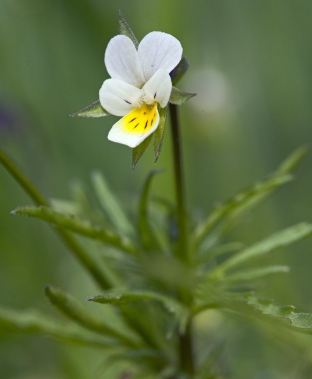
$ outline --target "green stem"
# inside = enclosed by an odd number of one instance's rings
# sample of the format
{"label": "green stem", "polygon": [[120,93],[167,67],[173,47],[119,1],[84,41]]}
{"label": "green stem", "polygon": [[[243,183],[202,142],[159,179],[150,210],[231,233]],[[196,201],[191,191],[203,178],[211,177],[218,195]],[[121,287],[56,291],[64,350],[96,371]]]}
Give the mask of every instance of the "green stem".
{"label": "green stem", "polygon": [[[106,289],[110,288],[111,284],[100,267],[100,262],[96,262],[84,249],[71,234],[60,229],[55,229],[63,242],[89,272],[102,289]],[[23,174],[21,170],[17,165],[4,151],[0,149],[0,162],[4,167],[14,178],[37,205],[49,205],[48,201],[46,200],[28,178]]]}
{"label": "green stem", "polygon": [[188,245],[188,241],[187,220],[185,206],[185,191],[183,171],[182,150],[182,145],[181,141],[179,120],[177,106],[178,105],[170,104],[169,105],[171,124],[173,155],[174,163],[175,185],[176,206],[176,210],[178,226],[178,254],[182,256],[180,257],[187,262],[191,261],[190,260]]}
{"label": "green stem", "polygon": [[[176,203],[176,209],[178,225],[178,248],[177,252],[184,262],[190,264],[191,260],[188,242],[188,238],[187,219],[185,203],[185,191],[183,171],[182,152],[182,147],[180,131],[180,127],[178,113],[178,106],[173,104],[169,104],[171,123],[172,141],[174,164],[175,181]],[[181,371],[192,377],[195,372],[192,337],[192,319],[190,319],[184,334],[179,336],[179,347],[180,367]],[[180,294],[183,298],[185,298],[185,294]]]}

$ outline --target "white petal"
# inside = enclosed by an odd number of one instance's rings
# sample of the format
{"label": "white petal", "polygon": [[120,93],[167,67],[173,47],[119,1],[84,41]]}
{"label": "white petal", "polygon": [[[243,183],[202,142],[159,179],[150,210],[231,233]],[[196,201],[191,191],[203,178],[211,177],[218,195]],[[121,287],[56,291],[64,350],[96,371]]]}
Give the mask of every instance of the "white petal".
{"label": "white petal", "polygon": [[159,103],[162,108],[163,108],[168,104],[170,96],[172,89],[172,84],[170,76],[167,71],[163,69],[159,69],[148,81],[143,87],[142,90],[147,94],[149,98],[154,99]]}
{"label": "white petal", "polygon": [[100,102],[104,109],[110,113],[117,116],[124,116],[137,106],[139,100],[142,95],[142,90],[137,88],[132,85],[120,80],[116,79],[109,79],[105,80],[99,92]]}
{"label": "white petal", "polygon": [[152,133],[156,130],[159,124],[159,114],[157,109],[157,105],[151,108],[147,104],[143,104],[141,108],[134,109],[134,110],[114,124],[110,131],[107,138],[111,141],[126,145],[132,148],[134,148],[142,142]]}
{"label": "white petal", "polygon": [[146,81],[152,77],[152,76],[158,69],[163,68],[169,73],[177,66],[181,59],[183,50],[181,45],[179,41],[174,37],[172,35],[161,32],[152,32],[147,34],[140,43],[138,49],[138,53],[141,63]]}
{"label": "white petal", "polygon": [[106,49],[105,54],[105,65],[108,72],[111,77],[115,79],[119,79],[131,84],[139,88],[145,83],[145,81],[141,65],[139,58],[138,53],[132,41],[127,37],[123,35],[118,35],[111,39]]}

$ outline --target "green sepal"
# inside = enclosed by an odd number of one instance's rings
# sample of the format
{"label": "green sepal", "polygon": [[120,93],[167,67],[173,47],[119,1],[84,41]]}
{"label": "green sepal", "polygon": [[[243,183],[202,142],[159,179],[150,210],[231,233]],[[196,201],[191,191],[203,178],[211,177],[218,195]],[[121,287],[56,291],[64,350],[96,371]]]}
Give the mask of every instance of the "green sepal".
{"label": "green sepal", "polygon": [[136,165],[145,152],[149,145],[153,135],[153,133],[147,137],[143,142],[136,147],[132,149],[132,171],[134,171]]}
{"label": "green sepal", "polygon": [[70,115],[72,117],[81,117],[94,118],[98,118],[108,116],[110,115],[101,105],[99,100],[93,103],[85,108]]}
{"label": "green sepal", "polygon": [[179,63],[170,73],[171,79],[172,79],[172,83],[175,84],[181,79],[187,70],[189,66],[189,64],[186,58],[184,57],[182,57]]}
{"label": "green sepal", "polygon": [[158,127],[154,133],[154,149],[155,159],[154,163],[156,163],[159,157],[162,147],[165,130],[165,122],[166,122],[168,106],[164,107],[166,108],[160,108],[159,113],[160,118]]}
{"label": "green sepal", "polygon": [[129,25],[122,14],[120,10],[119,13],[119,28],[120,34],[124,35],[131,39],[137,50],[139,44],[137,39],[134,34]]}
{"label": "green sepal", "polygon": [[197,95],[194,93],[190,93],[180,90],[173,86],[169,101],[171,103],[177,105],[181,105],[191,98]]}

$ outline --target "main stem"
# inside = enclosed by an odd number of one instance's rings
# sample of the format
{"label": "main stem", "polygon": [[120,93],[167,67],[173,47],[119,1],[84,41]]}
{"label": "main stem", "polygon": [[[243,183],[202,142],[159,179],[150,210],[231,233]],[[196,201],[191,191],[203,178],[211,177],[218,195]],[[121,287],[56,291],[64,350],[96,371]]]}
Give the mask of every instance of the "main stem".
{"label": "main stem", "polygon": [[[185,191],[183,171],[182,148],[180,128],[178,113],[178,106],[173,104],[169,104],[171,124],[173,155],[174,164],[175,182],[176,204],[176,210],[178,226],[178,235],[177,254],[186,264],[190,264],[190,256],[188,242],[188,237],[187,222],[185,202]],[[179,336],[179,345],[180,366],[182,371],[192,376],[195,372],[193,352],[192,335],[192,320],[190,319],[188,323],[184,334]]]}

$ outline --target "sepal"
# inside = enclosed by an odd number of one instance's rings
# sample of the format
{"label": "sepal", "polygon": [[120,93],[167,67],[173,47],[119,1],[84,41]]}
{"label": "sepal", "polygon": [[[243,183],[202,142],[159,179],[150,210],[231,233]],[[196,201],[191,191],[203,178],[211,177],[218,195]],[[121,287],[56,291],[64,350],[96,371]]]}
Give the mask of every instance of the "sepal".
{"label": "sepal", "polygon": [[97,101],[93,103],[85,108],[70,115],[72,117],[79,117],[96,118],[108,116],[111,114],[109,113],[101,106],[100,101]]}

